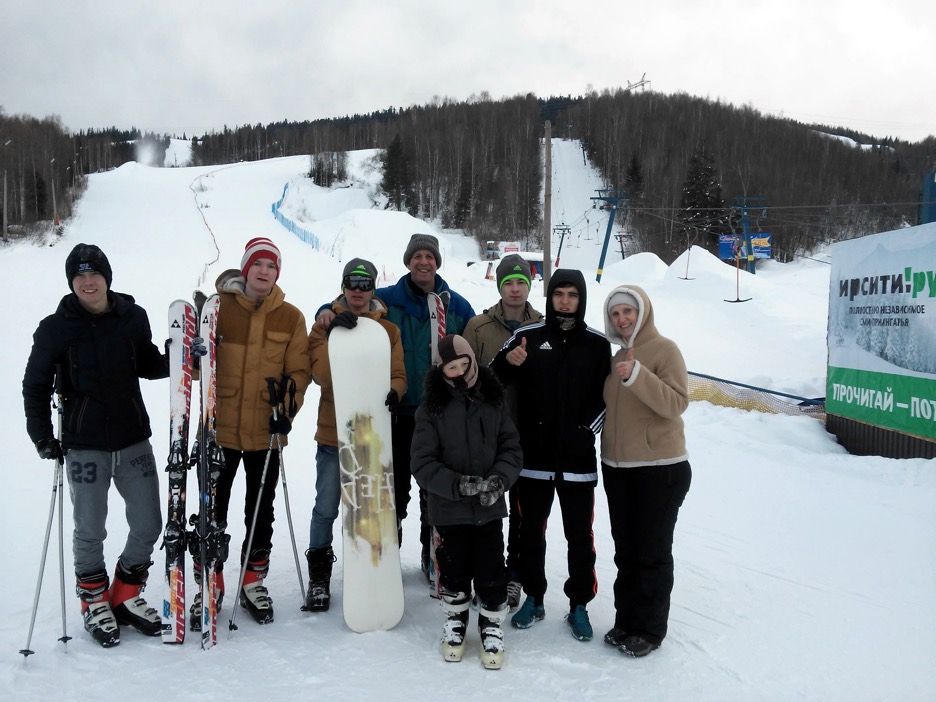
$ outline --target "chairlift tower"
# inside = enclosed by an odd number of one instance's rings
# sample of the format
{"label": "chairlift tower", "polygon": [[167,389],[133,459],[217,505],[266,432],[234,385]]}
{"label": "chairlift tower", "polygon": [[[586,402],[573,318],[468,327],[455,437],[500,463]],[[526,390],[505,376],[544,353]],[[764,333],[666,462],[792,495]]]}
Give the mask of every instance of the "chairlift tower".
{"label": "chairlift tower", "polygon": [[755,274],[754,255],[749,216],[749,211],[751,208],[764,210],[761,218],[766,217],[767,208],[765,198],[755,197],[735,197],[734,202],[733,209],[741,212],[747,261],[748,272]]}
{"label": "chairlift tower", "polygon": [[559,263],[563,244],[565,237],[571,233],[571,228],[569,225],[562,224],[553,226],[553,235],[559,234],[560,240],[554,266],[554,268],[559,268]]}
{"label": "chairlift tower", "polygon": [[593,202],[593,207],[599,201],[601,202],[600,209],[609,211],[609,218],[605,238],[603,243],[596,277],[596,281],[600,283],[609,242],[611,238],[613,226],[618,208],[626,208],[629,202],[624,192],[616,190],[597,190],[598,195],[590,198]]}

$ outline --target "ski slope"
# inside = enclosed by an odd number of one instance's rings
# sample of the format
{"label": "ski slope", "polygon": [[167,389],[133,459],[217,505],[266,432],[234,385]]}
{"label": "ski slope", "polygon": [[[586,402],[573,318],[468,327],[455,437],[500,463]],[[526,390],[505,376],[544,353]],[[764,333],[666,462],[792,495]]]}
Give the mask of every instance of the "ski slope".
{"label": "ski slope", "polygon": [[[528,631],[506,630],[507,661],[499,673],[481,669],[473,615],[465,661],[445,664],[436,650],[443,617],[419,570],[418,515],[406,519],[402,549],[406,612],[393,631],[355,635],[342,622],[341,560],[336,564],[331,612],[315,615],[303,613],[280,489],[269,586],[276,608],[276,623],[261,628],[240,615],[237,632],[227,632],[228,609],[223,610],[218,647],[203,653],[194,635],[182,646],[168,646],[126,630],[118,648],[103,651],[83,632],[73,585],[70,546],[71,509],[66,498],[66,607],[69,644],[62,646],[56,553],[53,539],[30,657],[23,656],[50,493],[52,464],[38,459],[25,433],[20,384],[35,327],[68,291],[63,260],[78,241],[99,244],[111,260],[114,289],[133,294],[149,314],[157,344],[164,338],[167,304],[198,287],[207,292],[223,269],[238,266],[245,241],[258,235],[271,237],[283,252],[282,289],[310,320],[319,305],[337,295],[343,262],[356,255],[373,260],[387,283],[406,273],[401,255],[412,232],[440,235],[443,264],[439,273],[480,311],[498,300],[495,288],[473,242],[434,225],[375,207],[377,174],[368,165],[375,152],[355,152],[348,161],[354,182],[327,192],[303,179],[309,158],[297,157],[219,167],[156,169],[133,164],[89,178],[89,187],[61,240],[1,248],[0,253],[15,300],[2,312],[9,335],[0,350],[5,417],[0,432],[8,456],[0,502],[9,607],[0,627],[0,691],[10,700],[97,700],[128,696],[136,700],[261,698],[265,699],[498,700],[933,700],[936,689],[936,466],[933,461],[848,456],[814,419],[756,414],[694,402],[684,416],[694,480],[675,531],[676,582],[668,637],[661,649],[643,660],[628,659],[599,640],[612,625],[613,552],[604,494],[597,490],[595,524],[599,594],[589,608],[597,639],[586,644],[573,639],[563,621],[565,553],[558,511],[548,528],[546,619]],[[648,253],[621,260],[611,246],[601,285],[594,282],[600,246],[583,233],[563,249],[562,265],[581,268],[589,281],[587,321],[601,329],[600,303],[615,284],[641,284],[654,302],[659,330],[679,343],[690,370],[811,397],[824,395],[829,266],[815,261],[763,265],[754,276],[729,268],[699,249],[668,267]],[[291,432],[285,465],[299,549],[304,551],[314,495],[314,440],[317,392],[313,386]],[[588,214],[590,231],[604,233],[606,225],[588,199],[600,184],[575,143],[554,141],[554,223]],[[166,382],[143,382],[159,462],[167,456],[168,406]],[[105,551],[112,570],[127,531],[120,500],[113,492]],[[290,184],[282,211],[320,238],[318,251],[275,222],[270,208]],[[230,518],[234,544],[243,537],[243,486],[237,481]],[[161,600],[160,551],[146,597]],[[543,309],[543,287],[536,283],[530,301]],[[736,283],[750,302],[734,305]]]}

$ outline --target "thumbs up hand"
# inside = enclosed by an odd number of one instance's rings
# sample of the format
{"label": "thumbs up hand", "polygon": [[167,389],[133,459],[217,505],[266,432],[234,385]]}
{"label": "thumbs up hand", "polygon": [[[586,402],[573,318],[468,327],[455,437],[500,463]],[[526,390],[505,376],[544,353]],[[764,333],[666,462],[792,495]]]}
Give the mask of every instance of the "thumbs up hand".
{"label": "thumbs up hand", "polygon": [[519,366],[523,364],[527,357],[526,346],[526,337],[522,338],[520,346],[516,347],[508,353],[506,357],[508,362],[512,365]]}
{"label": "thumbs up hand", "polygon": [[637,361],[634,360],[634,348],[629,348],[625,354],[625,360],[615,364],[615,368],[622,382],[626,382],[630,379]]}

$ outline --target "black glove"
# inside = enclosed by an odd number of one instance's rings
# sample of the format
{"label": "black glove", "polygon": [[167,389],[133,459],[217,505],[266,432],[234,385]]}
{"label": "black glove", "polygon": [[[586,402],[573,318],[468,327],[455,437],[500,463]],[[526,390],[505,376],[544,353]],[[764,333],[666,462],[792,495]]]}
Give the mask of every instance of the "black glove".
{"label": "black glove", "polygon": [[63,460],[64,456],[61,444],[57,438],[48,438],[37,441],[35,445],[40,458],[44,459]]}
{"label": "black glove", "polygon": [[335,327],[340,327],[348,329],[353,329],[357,324],[357,316],[349,310],[347,310],[340,313],[333,318],[328,329],[328,335]]}
{"label": "black glove", "polygon": [[479,491],[479,498],[482,505],[488,507],[493,505],[503,496],[505,487],[503,480],[500,476],[495,474],[482,481]]}
{"label": "black glove", "polygon": [[171,338],[167,338],[164,343],[164,352],[167,358],[168,358],[169,354],[169,350],[172,343],[172,339]]}
{"label": "black glove", "polygon": [[397,408],[400,402],[400,398],[399,395],[395,389],[391,389],[388,393],[385,401],[385,405],[389,408],[390,412],[394,412]]}
{"label": "black glove", "polygon": [[458,487],[459,493],[463,496],[470,497],[478,494],[482,481],[482,477],[476,476],[463,475],[459,478]]}
{"label": "black glove", "polygon": [[291,422],[285,414],[279,414],[275,415],[271,415],[269,423],[269,429],[271,434],[278,434],[284,436],[288,435],[288,434],[291,429]]}
{"label": "black glove", "polygon": [[190,348],[190,354],[192,362],[192,366],[195,370],[200,368],[200,359],[207,355],[208,351],[203,338],[199,337],[192,338],[192,344]]}

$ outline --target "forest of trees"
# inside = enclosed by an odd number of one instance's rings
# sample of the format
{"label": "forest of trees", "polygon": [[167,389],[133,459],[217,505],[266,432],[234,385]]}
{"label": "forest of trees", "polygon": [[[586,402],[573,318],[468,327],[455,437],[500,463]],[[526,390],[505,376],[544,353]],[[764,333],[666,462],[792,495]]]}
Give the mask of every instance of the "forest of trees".
{"label": "forest of trees", "polygon": [[[521,240],[528,249],[537,249],[542,238],[543,130],[546,119],[553,124],[553,136],[577,140],[604,178],[604,187],[625,197],[628,205],[617,212],[628,231],[628,252],[652,251],[669,263],[691,243],[716,251],[718,233],[741,230],[738,204],[758,202],[757,216],[750,217],[754,230],[773,233],[774,256],[782,260],[810,251],[820,243],[916,223],[923,175],[936,169],[936,136],[914,144],[888,138],[872,147],[858,147],[830,133],[871,145],[872,138],[843,129],[804,124],[696,96],[620,90],[541,99],[531,94],[496,100],[484,93],[461,102],[438,97],[429,104],[330,119],[235,127],[191,138],[194,165],[210,165],[302,154],[311,155],[309,176],[324,187],[345,179],[346,152],[366,148],[382,149],[383,187],[391,207],[465,231],[479,239]],[[0,108],[0,163],[10,182],[9,222],[25,224],[52,219],[52,183],[60,201],[54,205],[60,216],[67,215],[84,176],[135,159],[135,141],[165,154],[168,138],[112,128],[69,135],[55,118],[7,117]]]}

